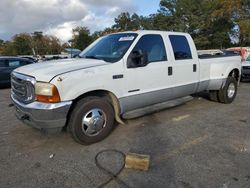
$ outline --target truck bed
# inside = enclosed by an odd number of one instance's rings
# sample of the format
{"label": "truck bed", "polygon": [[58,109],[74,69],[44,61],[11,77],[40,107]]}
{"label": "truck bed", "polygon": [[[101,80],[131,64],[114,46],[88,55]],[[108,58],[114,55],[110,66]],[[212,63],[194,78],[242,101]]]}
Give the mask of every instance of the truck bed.
{"label": "truck bed", "polygon": [[238,54],[227,54],[223,55],[225,54],[219,55],[214,55],[208,54],[205,54],[197,56],[201,59],[205,59],[220,58],[228,57],[241,56]]}

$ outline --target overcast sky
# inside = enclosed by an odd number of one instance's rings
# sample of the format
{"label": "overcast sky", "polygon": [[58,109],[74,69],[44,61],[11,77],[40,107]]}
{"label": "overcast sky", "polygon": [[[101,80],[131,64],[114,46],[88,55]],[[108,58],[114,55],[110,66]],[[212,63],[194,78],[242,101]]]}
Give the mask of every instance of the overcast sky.
{"label": "overcast sky", "polygon": [[101,30],[114,24],[114,18],[122,12],[127,11],[131,13],[136,13],[140,15],[148,15],[156,12],[159,7],[160,0],[0,0],[0,39],[8,40],[15,34],[23,32],[31,33],[35,31],[42,31],[47,34],[55,35],[63,41],[66,41],[72,37],[72,28],[79,26],[87,26],[92,32]]}

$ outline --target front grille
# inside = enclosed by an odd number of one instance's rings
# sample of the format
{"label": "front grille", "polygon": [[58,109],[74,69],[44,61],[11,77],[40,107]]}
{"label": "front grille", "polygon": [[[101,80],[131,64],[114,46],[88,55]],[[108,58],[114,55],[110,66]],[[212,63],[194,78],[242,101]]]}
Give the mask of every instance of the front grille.
{"label": "front grille", "polygon": [[12,97],[19,101],[20,102],[25,103],[25,104],[33,102],[35,97],[34,90],[35,79],[32,77],[13,72],[11,75],[11,89]]}
{"label": "front grille", "polygon": [[250,68],[250,66],[242,66],[242,69],[245,70],[249,70]]}

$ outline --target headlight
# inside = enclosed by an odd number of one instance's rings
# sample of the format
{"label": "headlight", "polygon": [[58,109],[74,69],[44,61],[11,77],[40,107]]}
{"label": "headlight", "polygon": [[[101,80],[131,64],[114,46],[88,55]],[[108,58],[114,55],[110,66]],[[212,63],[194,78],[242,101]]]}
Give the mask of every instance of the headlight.
{"label": "headlight", "polygon": [[60,101],[60,96],[58,91],[55,85],[48,83],[41,82],[37,82],[35,85],[35,88],[36,100],[40,102],[53,103],[61,102]]}

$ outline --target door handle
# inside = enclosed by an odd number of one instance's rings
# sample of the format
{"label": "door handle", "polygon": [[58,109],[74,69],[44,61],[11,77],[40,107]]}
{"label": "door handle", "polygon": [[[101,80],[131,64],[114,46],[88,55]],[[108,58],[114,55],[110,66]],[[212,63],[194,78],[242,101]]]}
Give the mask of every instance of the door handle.
{"label": "door handle", "polygon": [[193,64],[193,72],[197,72],[197,65],[195,64]]}
{"label": "door handle", "polygon": [[173,68],[172,67],[168,67],[168,74],[169,76],[173,75]]}

